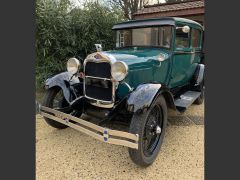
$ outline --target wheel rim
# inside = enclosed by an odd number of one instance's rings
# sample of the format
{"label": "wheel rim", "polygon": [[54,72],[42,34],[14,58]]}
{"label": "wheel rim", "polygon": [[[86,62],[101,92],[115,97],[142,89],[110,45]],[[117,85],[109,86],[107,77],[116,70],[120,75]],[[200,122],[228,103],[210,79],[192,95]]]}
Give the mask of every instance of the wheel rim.
{"label": "wheel rim", "polygon": [[159,142],[163,125],[163,121],[162,110],[160,106],[159,105],[155,105],[151,110],[147,118],[146,124],[144,129],[143,142],[143,152],[145,155],[146,156],[151,156],[155,150]]}

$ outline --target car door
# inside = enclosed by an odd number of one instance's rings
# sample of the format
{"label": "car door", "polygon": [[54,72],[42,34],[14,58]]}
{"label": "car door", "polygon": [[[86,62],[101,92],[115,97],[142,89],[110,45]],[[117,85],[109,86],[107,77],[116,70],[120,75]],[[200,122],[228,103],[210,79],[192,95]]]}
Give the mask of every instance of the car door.
{"label": "car door", "polygon": [[193,39],[192,33],[195,32],[192,27],[190,27],[190,31],[187,33],[183,32],[181,26],[176,27],[175,36],[175,44],[174,51],[172,59],[172,68],[169,86],[172,88],[183,86],[188,84],[190,81],[197,65],[198,58],[197,57],[195,51],[199,49],[197,49],[192,47],[192,43]]}

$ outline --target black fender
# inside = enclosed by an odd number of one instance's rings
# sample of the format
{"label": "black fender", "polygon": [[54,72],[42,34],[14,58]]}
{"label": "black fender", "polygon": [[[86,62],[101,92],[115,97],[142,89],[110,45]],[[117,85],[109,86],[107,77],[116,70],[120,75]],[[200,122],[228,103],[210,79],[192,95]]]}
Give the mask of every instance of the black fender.
{"label": "black fender", "polygon": [[192,82],[193,86],[196,86],[200,85],[204,78],[205,66],[204,64],[198,64],[195,72],[193,78]]}
{"label": "black fender", "polygon": [[[49,78],[45,81],[45,85],[46,89],[47,89],[58,86],[59,87],[62,89],[64,96],[67,102],[70,103],[71,101],[71,94],[70,85],[73,85],[81,82],[79,80],[76,76],[72,77],[72,74],[68,72],[64,72],[59,74],[58,74],[50,78]],[[71,78],[71,82],[70,80]]]}
{"label": "black fender", "polygon": [[128,111],[133,112],[143,112],[148,109],[159,94],[163,94],[164,97],[169,108],[176,109],[176,108],[174,104],[174,100],[172,95],[170,91],[165,85],[152,83],[147,83],[149,84],[142,84],[140,85],[130,94],[128,99],[127,100],[127,107]]}

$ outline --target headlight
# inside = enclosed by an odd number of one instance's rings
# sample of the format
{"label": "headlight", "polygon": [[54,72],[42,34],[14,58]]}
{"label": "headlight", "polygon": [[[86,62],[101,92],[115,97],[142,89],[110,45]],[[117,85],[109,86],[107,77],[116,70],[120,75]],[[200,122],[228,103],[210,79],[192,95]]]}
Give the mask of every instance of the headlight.
{"label": "headlight", "polygon": [[74,58],[70,58],[67,62],[67,71],[73,74],[77,73],[77,72],[80,67],[80,63],[78,59]]}
{"label": "headlight", "polygon": [[126,76],[128,72],[128,67],[126,63],[120,61],[116,62],[113,65],[112,63],[111,74],[114,79],[118,81],[122,81]]}

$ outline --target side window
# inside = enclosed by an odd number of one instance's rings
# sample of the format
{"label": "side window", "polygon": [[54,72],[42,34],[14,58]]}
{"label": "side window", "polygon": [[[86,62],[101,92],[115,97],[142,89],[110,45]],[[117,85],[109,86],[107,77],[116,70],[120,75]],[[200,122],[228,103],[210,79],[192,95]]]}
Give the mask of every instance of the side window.
{"label": "side window", "polygon": [[196,29],[192,29],[192,47],[195,48],[200,47],[200,31]]}
{"label": "side window", "polygon": [[176,48],[189,48],[190,44],[190,33],[184,33],[181,28],[177,29],[176,30],[176,38],[175,42]]}

